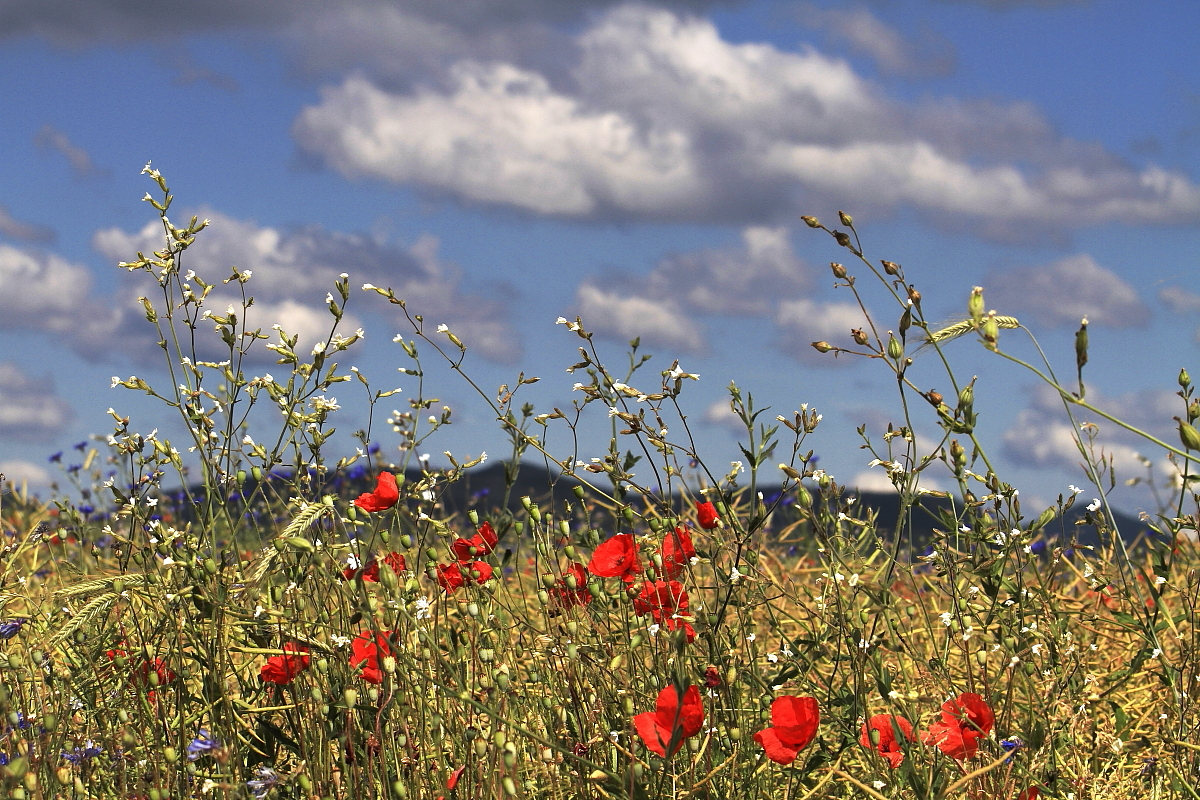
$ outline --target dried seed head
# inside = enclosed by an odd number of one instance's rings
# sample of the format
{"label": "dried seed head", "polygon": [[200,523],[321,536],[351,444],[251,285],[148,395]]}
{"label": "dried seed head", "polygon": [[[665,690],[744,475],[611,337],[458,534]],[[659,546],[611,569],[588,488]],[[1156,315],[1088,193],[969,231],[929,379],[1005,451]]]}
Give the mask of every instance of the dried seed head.
{"label": "dried seed head", "polygon": [[895,276],[899,274],[901,267],[896,263],[886,260],[881,260],[881,263],[885,272],[890,275]]}
{"label": "dried seed head", "polygon": [[831,262],[830,266],[835,278],[842,280],[847,277],[847,273],[846,269],[842,264],[835,262]]}

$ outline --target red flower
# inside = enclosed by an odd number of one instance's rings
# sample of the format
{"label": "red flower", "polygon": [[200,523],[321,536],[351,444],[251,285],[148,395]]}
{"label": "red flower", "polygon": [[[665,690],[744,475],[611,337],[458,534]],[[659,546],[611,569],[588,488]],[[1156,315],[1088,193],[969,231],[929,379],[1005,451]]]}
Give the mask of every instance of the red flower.
{"label": "red flower", "polygon": [[994,724],[994,713],[981,696],[975,693],[965,693],[942,705],[941,720],[932,724],[923,738],[924,745],[936,747],[948,756],[960,760],[974,757],[978,750],[978,740],[990,732]]}
{"label": "red flower", "polygon": [[634,574],[641,571],[636,547],[632,534],[625,533],[616,535],[599,545],[595,550],[587,567],[592,574],[601,577],[620,577],[627,580]]}
{"label": "red flower", "polygon": [[364,493],[354,500],[354,505],[368,512],[377,512],[391,508],[397,504],[399,497],[399,493],[395,477],[391,472],[381,472],[377,479],[377,484],[374,492]]}
{"label": "red flower", "polygon": [[681,617],[689,615],[689,596],[678,581],[669,581],[659,580],[654,582],[646,581],[638,595],[633,600],[635,612],[640,616],[651,615],[655,622],[672,631],[682,628],[686,631],[688,643],[695,639],[695,629]]}
{"label": "red flower", "polygon": [[691,685],[681,695],[678,687],[672,685],[664,688],[658,695],[655,711],[637,715],[632,719],[639,735],[650,750],[665,758],[669,746],[671,756],[680,749],[684,740],[699,733],[703,725],[704,711],[698,687]]}
{"label": "red flower", "polygon": [[[901,743],[896,736],[897,728],[903,738],[915,742],[912,726],[907,719],[899,716],[880,714],[872,717],[863,725],[860,737],[860,744],[865,747],[874,749],[887,761],[893,770],[903,762],[905,755]],[[873,731],[878,737],[878,744],[873,744],[871,740]]]}
{"label": "red flower", "polygon": [[350,665],[352,670],[362,664],[361,676],[364,681],[374,684],[381,684],[383,679],[383,672],[379,663],[381,658],[392,655],[388,639],[392,631],[363,631],[351,643],[352,653],[350,659]]}
{"label": "red flower", "polygon": [[458,537],[452,545],[452,549],[458,561],[463,563],[471,561],[474,557],[490,554],[495,549],[498,538],[489,522],[485,521],[479,528],[477,534],[469,539]]}
{"label": "red flower", "polygon": [[714,689],[718,688],[723,684],[717,667],[709,665],[706,669],[704,677],[704,685],[709,689]]}
{"label": "red flower", "polygon": [[662,563],[663,573],[669,579],[676,579],[682,574],[683,568],[696,554],[689,530],[686,526],[678,526],[664,538],[660,552]]}
{"label": "red flower", "polygon": [[[583,606],[592,601],[593,597],[587,586],[588,573],[582,564],[575,562],[565,572],[564,577],[556,582],[549,592],[553,606],[560,608],[569,608],[575,605]],[[574,582],[574,588],[570,585]]]}
{"label": "red flower", "polygon": [[1036,785],[1028,787],[1019,794],[1017,800],[1038,800],[1040,793],[1040,788]]}
{"label": "red flower", "polygon": [[476,583],[482,583],[492,578],[494,569],[484,561],[475,561],[469,564],[458,562],[454,562],[448,565],[437,565],[437,581],[447,593],[452,592],[462,586],[468,581]]}
{"label": "red flower", "polygon": [[[310,660],[308,648],[295,642],[288,642],[283,645],[284,654],[269,657],[260,670],[260,676],[264,681],[280,685],[290,684],[294,678],[309,667]],[[295,653],[300,655],[289,655]]]}
{"label": "red flower", "polygon": [[763,746],[767,756],[774,762],[785,765],[791,764],[800,752],[812,742],[818,729],[820,717],[817,700],[812,697],[781,696],[774,700],[771,707],[772,726],[754,734],[754,740]]}
{"label": "red flower", "polygon": [[[140,664],[134,669],[131,678],[132,682],[139,686],[161,686],[174,681],[177,676],[175,672],[169,668],[163,659],[157,657],[151,660],[142,659]],[[127,653],[122,649],[112,649],[106,651],[106,655],[111,660],[115,661],[119,658],[127,658]],[[149,680],[152,671],[155,677],[155,681]]]}
{"label": "red flower", "polygon": [[[379,568],[377,559],[372,559],[361,571],[349,566],[343,572],[344,577],[348,580],[352,579],[356,573],[360,573],[363,581],[368,582],[379,582]],[[394,572],[398,574],[406,569],[406,562],[404,556],[397,552],[390,552],[384,556],[383,560]]]}
{"label": "red flower", "polygon": [[719,516],[714,504],[711,502],[703,502],[696,505],[698,524],[706,530],[716,528],[719,522]]}

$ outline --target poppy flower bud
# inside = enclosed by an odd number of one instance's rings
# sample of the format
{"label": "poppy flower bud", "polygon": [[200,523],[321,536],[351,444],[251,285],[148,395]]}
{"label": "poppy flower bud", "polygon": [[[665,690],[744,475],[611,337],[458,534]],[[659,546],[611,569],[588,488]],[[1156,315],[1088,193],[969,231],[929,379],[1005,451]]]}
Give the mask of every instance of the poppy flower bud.
{"label": "poppy flower bud", "polygon": [[821,224],[816,217],[806,215],[801,217],[802,221],[811,228],[819,228]]}
{"label": "poppy flower bud", "polygon": [[821,341],[811,343],[813,348],[822,353],[827,353],[835,348],[827,342]]}
{"label": "poppy flower bud", "polygon": [[835,262],[831,262],[830,267],[836,279],[843,280],[847,277],[847,273],[846,269],[842,264]]}

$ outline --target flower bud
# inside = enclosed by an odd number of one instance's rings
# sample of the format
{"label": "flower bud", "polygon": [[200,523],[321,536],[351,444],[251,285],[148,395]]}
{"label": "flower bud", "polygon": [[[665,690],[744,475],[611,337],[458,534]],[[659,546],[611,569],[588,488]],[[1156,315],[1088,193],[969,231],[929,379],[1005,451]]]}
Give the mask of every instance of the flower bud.
{"label": "flower bud", "polygon": [[819,352],[826,353],[834,349],[832,345],[825,341],[819,341],[811,343],[811,346]]}
{"label": "flower bud", "polygon": [[821,224],[816,217],[806,215],[801,217],[802,221],[811,228],[819,228]]}
{"label": "flower bud", "polygon": [[881,260],[881,263],[885,272],[890,275],[895,276],[899,274],[901,267],[896,263],[886,260]]}
{"label": "flower bud", "polygon": [[959,392],[959,407],[962,409],[970,409],[973,404],[973,384],[968,384]]}
{"label": "flower bud", "polygon": [[852,329],[851,334],[852,338],[856,344],[864,346],[868,344],[869,338],[862,329]]}
{"label": "flower bud", "polygon": [[1200,416],[1200,399],[1193,400],[1188,407],[1188,411],[1187,411],[1189,422],[1195,422]]}
{"label": "flower bud", "polygon": [[887,346],[887,350],[888,356],[894,360],[899,360],[903,355],[903,348],[899,341],[894,336],[889,334],[889,338]]}
{"label": "flower bud", "polygon": [[835,262],[831,262],[830,267],[836,279],[844,280],[847,276],[846,268],[842,264]]}
{"label": "flower bud", "polygon": [[1200,450],[1200,432],[1192,425],[1176,417],[1175,419],[1179,422],[1179,434],[1182,442],[1187,450]]}
{"label": "flower bud", "polygon": [[834,231],[833,236],[839,245],[845,247],[850,247],[851,243],[850,235],[840,231]]}
{"label": "flower bud", "polygon": [[943,396],[935,390],[929,390],[924,396],[930,404],[936,408],[944,402]]}
{"label": "flower bud", "polygon": [[1189,374],[1185,368],[1181,368],[1178,378],[1178,383],[1180,387],[1186,389],[1191,384]]}
{"label": "flower bud", "polygon": [[842,211],[838,211],[840,222],[848,227],[853,227],[853,218],[849,215]]}
{"label": "flower bud", "polygon": [[984,312],[983,288],[977,286],[972,289],[968,302],[968,313],[971,319],[977,323],[981,323]]}

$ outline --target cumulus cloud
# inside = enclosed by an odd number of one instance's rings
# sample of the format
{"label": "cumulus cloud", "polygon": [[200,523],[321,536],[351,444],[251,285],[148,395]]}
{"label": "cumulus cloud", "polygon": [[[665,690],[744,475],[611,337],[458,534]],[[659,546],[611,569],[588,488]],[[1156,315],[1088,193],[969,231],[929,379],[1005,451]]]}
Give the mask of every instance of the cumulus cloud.
{"label": "cumulus cloud", "polygon": [[930,218],[998,237],[1024,237],[1106,221],[1190,223],[1200,219],[1200,189],[1184,175],[1153,167],[1137,170],[1101,147],[1063,138],[1032,105],[932,100],[911,103],[892,100],[844,61],[809,49],[790,53],[765,43],[728,43],[710,21],[645,6],[621,6],[598,16],[574,41],[577,60],[567,79],[553,80],[532,68],[502,61],[458,60],[440,81],[429,81],[410,90],[388,90],[361,72],[325,89],[320,102],[301,111],[292,130],[301,148],[345,175],[413,185],[470,202],[505,205],[544,215],[578,218],[676,219],[763,222],[825,203],[886,212],[902,205],[922,209]]}
{"label": "cumulus cloud", "polygon": [[52,243],[56,238],[56,232],[50,227],[23,221],[14,218],[6,207],[0,205],[0,235],[20,241],[32,243]]}
{"label": "cumulus cloud", "polygon": [[[256,299],[249,324],[265,328],[277,322],[292,335],[300,334],[303,348],[328,335],[332,322],[323,299],[341,273],[348,274],[355,293],[350,311],[363,301],[357,290],[364,283],[391,287],[415,312],[451,325],[471,348],[490,360],[508,363],[520,356],[520,344],[507,319],[507,307],[498,291],[488,298],[464,293],[460,287],[462,276],[455,266],[439,259],[437,237],[425,236],[407,248],[380,241],[364,235],[335,232],[316,225],[286,231],[201,208],[201,214],[212,221],[187,251],[185,268],[193,269],[210,283],[228,276],[232,267],[253,272],[247,289]],[[113,260],[128,260],[134,252],[151,252],[161,246],[162,228],[154,221],[134,234],[118,229],[99,230],[92,240],[96,249]],[[239,299],[216,288],[207,305],[221,312],[229,301],[240,305]],[[342,329],[353,330],[359,321],[349,315],[343,321]]]}
{"label": "cumulus cloud", "polygon": [[584,282],[577,291],[578,312],[586,329],[612,338],[629,340],[639,336],[645,344],[694,353],[704,353],[707,349],[702,326],[689,317],[678,304],[670,300],[659,300],[637,295],[624,295],[602,288],[591,282]]}
{"label": "cumulus cloud", "polygon": [[72,418],[71,407],[55,393],[53,379],[48,375],[37,378],[29,376],[17,364],[10,362],[0,362],[0,440],[33,441],[51,441]]}
{"label": "cumulus cloud", "polygon": [[44,151],[55,151],[66,159],[76,177],[81,178],[105,177],[110,175],[109,171],[96,166],[88,152],[72,142],[66,134],[49,124],[44,124],[34,137],[35,144]]}
{"label": "cumulus cloud", "polygon": [[[686,319],[694,315],[762,316],[771,317],[781,300],[805,296],[812,286],[811,268],[792,250],[789,229],[782,227],[748,226],[740,232],[741,245],[672,253],[666,256],[645,277],[619,273],[587,280],[577,293],[578,303],[597,310],[617,301],[616,292],[598,288],[599,284],[621,287],[621,305],[647,314],[663,328],[647,338],[658,343],[686,344],[686,350],[699,351],[707,349],[702,327]],[[610,319],[598,331],[613,337],[628,339],[626,327]],[[668,328],[684,332],[666,336],[662,331]],[[629,325],[645,325],[634,321],[632,311]]]}
{"label": "cumulus cloud", "polygon": [[[1066,414],[1057,393],[1048,387],[1040,386],[1032,391],[1030,405],[1019,413],[1012,427],[1003,436],[1005,455],[1018,464],[1036,467],[1078,469],[1083,462],[1077,442],[1077,434]],[[1182,414],[1182,402],[1175,392],[1164,390],[1145,390],[1110,396],[1090,387],[1087,394],[1088,402],[1110,414],[1165,441],[1174,443],[1177,439],[1173,417]],[[1103,419],[1077,408],[1072,409],[1080,424],[1091,423],[1095,425],[1097,451],[1112,457],[1118,476],[1122,480],[1146,475],[1146,455],[1157,457],[1154,444]],[[1082,441],[1089,442],[1086,432]]]}
{"label": "cumulus cloud", "polygon": [[724,399],[713,402],[705,409],[703,418],[706,423],[729,431],[737,435],[742,435],[746,434],[746,428],[740,417],[734,412],[728,399]]}
{"label": "cumulus cloud", "polygon": [[3,477],[5,482],[11,481],[14,485],[19,486],[24,483],[33,488],[41,489],[46,487],[50,484],[51,478],[50,473],[41,466],[24,460],[11,459],[0,461],[0,473]]}
{"label": "cumulus cloud", "polygon": [[86,317],[97,310],[91,308],[90,296],[92,284],[91,274],[87,267],[69,262],[53,254],[35,250],[28,250],[0,244],[0,328],[35,328],[57,332],[68,332],[80,319],[81,313]]}
{"label": "cumulus cloud", "polygon": [[957,59],[953,43],[931,30],[924,30],[916,37],[909,37],[895,28],[885,23],[865,8],[844,9],[819,7],[811,3],[804,3],[797,8],[796,18],[802,25],[826,30],[831,36],[846,43],[854,53],[874,59],[882,73],[914,77],[936,77],[951,74],[955,68]]}
{"label": "cumulus cloud", "polygon": [[836,346],[855,348],[850,334],[853,329],[863,328],[867,321],[862,310],[857,304],[840,302],[822,303],[809,298],[780,302],[775,321],[782,334],[780,345],[785,351],[797,359],[814,365],[831,366],[838,364],[854,363],[853,359],[841,357],[837,358],[831,353],[819,353],[810,345],[814,342],[826,341]]}
{"label": "cumulus cloud", "polygon": [[1152,314],[1134,288],[1111,271],[1100,266],[1089,254],[1078,254],[1063,258],[1048,265],[991,272],[983,280],[987,305],[1001,313],[1017,316],[1028,313],[1043,326],[1076,325],[1085,317],[1093,324],[1117,328],[1146,326]]}

